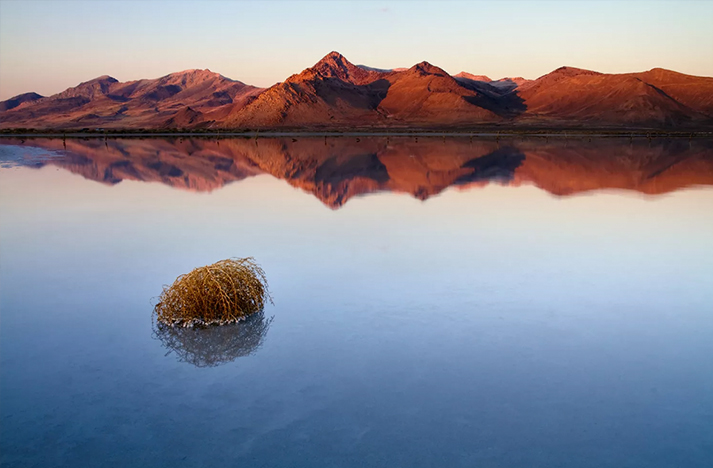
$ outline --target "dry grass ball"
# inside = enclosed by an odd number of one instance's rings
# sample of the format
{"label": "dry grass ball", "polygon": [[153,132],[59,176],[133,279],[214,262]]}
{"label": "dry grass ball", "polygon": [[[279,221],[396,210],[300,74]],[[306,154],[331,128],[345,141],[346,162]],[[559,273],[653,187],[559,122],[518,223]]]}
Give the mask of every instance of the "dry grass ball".
{"label": "dry grass ball", "polygon": [[179,276],[171,286],[165,286],[154,309],[157,321],[166,325],[190,327],[196,326],[219,325],[238,322],[263,309],[267,301],[272,302],[264,272],[252,257],[237,259],[226,259],[213,264],[197,268],[187,274]]}

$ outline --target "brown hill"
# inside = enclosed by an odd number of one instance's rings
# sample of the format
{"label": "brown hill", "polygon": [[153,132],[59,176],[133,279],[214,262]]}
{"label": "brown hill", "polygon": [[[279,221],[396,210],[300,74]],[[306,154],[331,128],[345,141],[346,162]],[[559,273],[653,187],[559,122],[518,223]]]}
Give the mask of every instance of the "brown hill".
{"label": "brown hill", "polygon": [[22,127],[27,128],[78,128],[87,127],[118,128],[163,128],[169,122],[189,123],[197,119],[186,119],[178,114],[188,107],[198,112],[205,110],[215,111],[223,107],[245,102],[247,98],[259,93],[261,89],[231,80],[208,70],[188,70],[151,80],[141,80],[123,83],[109,76],[103,76],[56,94],[10,110],[0,113],[0,128]]}
{"label": "brown hill", "polygon": [[674,126],[706,120],[704,115],[676,100],[655,86],[633,75],[618,75],[606,74],[569,67],[563,67],[533,81],[519,86],[515,92],[522,98],[526,109],[525,117],[529,119],[562,123],[568,122],[607,125]]}
{"label": "brown hill", "polygon": [[697,77],[659,68],[656,68],[646,72],[631,74],[645,82],[650,84],[661,90],[669,96],[684,105],[708,116],[713,117],[713,77]]}
{"label": "brown hill", "polygon": [[488,123],[500,120],[496,113],[483,107],[482,95],[479,89],[467,87],[440,68],[426,62],[422,62],[405,71],[391,74],[386,78],[389,83],[388,92],[379,107],[386,117],[402,125],[436,126],[459,125],[463,126],[476,123]]}
{"label": "brown hill", "polygon": [[34,92],[30,92],[15,96],[5,101],[0,102],[0,112],[8,110],[13,109],[23,104],[27,103],[31,103],[38,100],[44,97]]}

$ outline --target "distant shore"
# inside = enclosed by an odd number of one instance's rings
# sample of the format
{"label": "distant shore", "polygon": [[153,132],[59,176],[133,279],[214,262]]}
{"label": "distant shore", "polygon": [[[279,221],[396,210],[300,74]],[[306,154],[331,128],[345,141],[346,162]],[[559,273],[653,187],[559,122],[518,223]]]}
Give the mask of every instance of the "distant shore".
{"label": "distant shore", "polygon": [[566,138],[589,137],[672,138],[713,138],[713,130],[671,130],[635,128],[627,129],[597,128],[511,128],[446,129],[425,129],[421,128],[405,129],[341,129],[337,130],[315,129],[282,129],[218,131],[210,129],[177,130],[157,129],[92,129],[70,130],[44,129],[0,129],[0,137],[41,138],[76,138],[99,137],[126,138],[131,137],[191,137],[202,138],[319,137],[479,137],[492,138],[520,136],[532,136]]}

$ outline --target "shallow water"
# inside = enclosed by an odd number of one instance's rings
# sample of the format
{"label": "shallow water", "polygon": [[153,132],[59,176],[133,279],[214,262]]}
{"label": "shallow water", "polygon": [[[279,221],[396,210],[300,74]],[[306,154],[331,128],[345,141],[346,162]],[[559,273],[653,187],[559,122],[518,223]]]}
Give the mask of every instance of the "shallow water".
{"label": "shallow water", "polygon": [[[0,140],[0,460],[3,466],[174,466],[635,467],[711,467],[713,455],[713,143],[706,141],[588,140],[350,139],[130,140]],[[267,273],[275,304],[240,328],[165,335],[154,333],[151,301],[178,275],[221,258],[254,256]]]}

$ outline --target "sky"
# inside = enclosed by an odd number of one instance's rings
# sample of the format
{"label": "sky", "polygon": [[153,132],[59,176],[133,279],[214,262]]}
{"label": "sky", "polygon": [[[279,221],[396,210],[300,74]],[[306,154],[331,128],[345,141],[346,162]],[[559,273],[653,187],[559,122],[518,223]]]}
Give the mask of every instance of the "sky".
{"label": "sky", "polygon": [[521,76],[534,79],[564,65],[612,73],[641,71],[661,67],[693,75],[713,76],[713,1],[702,0],[684,1],[467,1],[414,2],[410,1],[178,1],[124,0],[118,1],[0,0],[0,101],[31,90],[47,96],[106,73],[121,81],[158,77],[186,69],[208,69],[255,86],[267,87],[311,66],[333,49],[345,55],[351,62],[381,68],[408,67],[425,60],[453,74],[463,71],[495,78]]}

